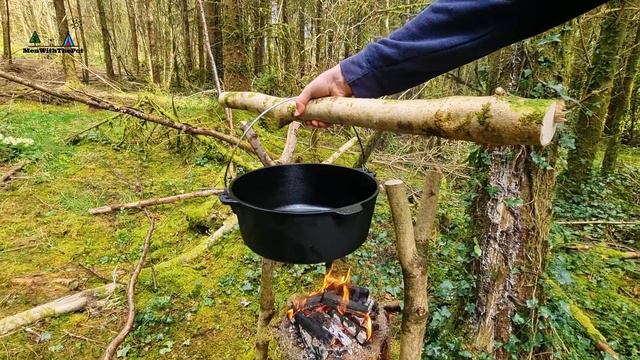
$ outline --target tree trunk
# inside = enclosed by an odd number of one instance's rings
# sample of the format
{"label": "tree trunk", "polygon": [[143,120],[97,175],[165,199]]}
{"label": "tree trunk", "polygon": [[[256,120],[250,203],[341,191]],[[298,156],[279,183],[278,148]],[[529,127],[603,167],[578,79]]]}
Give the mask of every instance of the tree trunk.
{"label": "tree trunk", "polygon": [[189,22],[188,0],[180,0],[181,11],[181,15],[183,35],[183,48],[185,59],[185,69],[187,74],[190,74],[193,70],[193,61],[192,42],[190,33]]}
{"label": "tree trunk", "polygon": [[130,1],[125,1],[127,9],[129,27],[131,39],[130,41],[131,51],[131,58],[132,70],[135,75],[139,75],[140,67],[139,68],[138,49],[138,38],[137,33],[136,12],[134,8],[135,6],[134,2]]}
{"label": "tree trunk", "polygon": [[[58,29],[58,39],[60,44],[63,44],[69,32],[64,0],[54,0],[53,2],[56,16],[56,20]],[[77,77],[75,71],[75,65],[71,54],[62,54],[62,63],[65,75],[66,81],[76,81]]]}
{"label": "tree trunk", "polygon": [[307,61],[305,49],[305,31],[306,21],[304,9],[303,2],[300,2],[298,6],[299,6],[297,13],[298,19],[297,25],[298,29],[298,38],[297,42],[298,50],[298,64],[299,74],[301,78],[305,76],[307,64],[306,63]]}
{"label": "tree trunk", "polygon": [[498,359],[507,359],[511,355],[502,347],[496,349],[495,343],[507,343],[510,337],[528,332],[518,332],[511,319],[517,311],[528,311],[524,305],[529,300],[542,298],[541,288],[538,282],[544,270],[547,251],[547,238],[552,218],[552,203],[556,178],[552,167],[555,162],[554,146],[547,148],[547,160],[552,170],[544,169],[533,163],[530,156],[533,151],[540,153],[542,149],[524,146],[491,147],[477,151],[485,151],[485,156],[476,156],[485,160],[489,156],[491,163],[486,169],[482,161],[477,161],[481,170],[486,170],[486,181],[480,188],[474,211],[475,225],[480,253],[473,265],[473,271],[476,277],[475,313],[467,322],[469,333],[469,343],[474,350],[492,353]]}
{"label": "tree trunk", "polygon": [[199,6],[197,0],[196,1],[196,13],[195,20],[196,27],[197,51],[198,61],[199,75],[201,78],[201,82],[204,83],[204,77],[205,71],[207,67],[205,61],[203,32],[202,23],[199,19],[200,19],[199,10]]}
{"label": "tree trunk", "polygon": [[148,48],[149,48],[149,56],[150,65],[149,63],[150,78],[151,82],[157,85],[161,83],[159,55],[157,30],[153,13],[154,13],[154,9],[152,7],[153,2],[149,0],[145,0],[145,9],[147,9],[146,24]]}
{"label": "tree trunk", "polygon": [[261,71],[264,65],[265,47],[265,29],[267,22],[267,18],[270,13],[270,2],[267,0],[258,0],[254,15],[255,19],[254,20],[256,28],[255,31],[255,42],[253,56],[254,59],[253,64],[253,73],[257,76]]}
{"label": "tree trunk", "polygon": [[113,62],[111,53],[109,32],[108,30],[106,12],[104,6],[103,0],[96,0],[102,38],[104,60],[107,77],[110,79],[114,79],[115,77],[113,66]]}
{"label": "tree trunk", "polygon": [[82,11],[81,4],[80,0],[76,0],[76,7],[78,16],[79,26],[79,30],[81,38],[83,50],[83,55],[82,53],[84,66],[82,70],[82,79],[84,83],[89,83],[89,74],[88,67],[89,69],[88,52],[89,50],[87,45],[84,28]]}
{"label": "tree trunk", "polygon": [[624,1],[617,0],[607,3],[608,11],[601,26],[601,34],[594,51],[592,67],[588,71],[591,76],[586,89],[586,93],[591,95],[583,102],[575,124],[576,135],[575,148],[569,155],[567,169],[567,178],[577,186],[590,178],[597,150],[600,142],[602,130],[608,104],[613,73],[618,63],[619,53],[619,47],[623,38],[627,19],[627,12]]}
{"label": "tree trunk", "polygon": [[282,0],[282,21],[284,25],[284,32],[282,42],[284,53],[283,65],[286,73],[295,66],[292,58],[292,54],[291,50],[293,45],[292,37],[293,35],[291,31],[292,27],[289,14],[289,0]]}
{"label": "tree trunk", "polygon": [[315,36],[315,65],[318,70],[321,66],[321,59],[323,51],[322,35],[323,35],[322,21],[320,20],[324,17],[323,10],[323,0],[316,0],[315,16],[314,20]]}
{"label": "tree trunk", "polygon": [[[635,34],[631,52],[628,57],[624,70],[619,73],[614,84],[613,93],[609,106],[607,118],[608,132],[607,146],[602,163],[601,174],[606,175],[611,173],[615,170],[618,156],[624,119],[628,113],[633,87],[634,80],[638,72],[638,68],[640,56],[640,24],[636,24],[636,34]],[[640,0],[635,2],[640,4]]]}
{"label": "tree trunk", "polygon": [[[208,29],[207,30],[210,41],[213,54],[219,73],[220,78],[224,80],[224,54],[223,47],[224,41],[222,31],[222,17],[221,13],[222,7],[221,0],[213,0],[205,2],[205,12],[208,19],[207,24]],[[203,69],[208,69],[207,62],[206,59],[203,64]]]}
{"label": "tree trunk", "polygon": [[240,10],[236,0],[223,0],[223,18],[225,33],[223,50],[224,56],[224,72],[225,76],[224,81],[224,88],[229,90],[233,89],[242,90],[246,90],[250,88],[250,82],[248,76],[246,48],[243,43],[240,14]]}
{"label": "tree trunk", "polygon": [[8,0],[0,0],[0,16],[2,17],[3,37],[3,57],[10,65],[12,62],[11,40],[10,29],[10,15],[9,11]]}

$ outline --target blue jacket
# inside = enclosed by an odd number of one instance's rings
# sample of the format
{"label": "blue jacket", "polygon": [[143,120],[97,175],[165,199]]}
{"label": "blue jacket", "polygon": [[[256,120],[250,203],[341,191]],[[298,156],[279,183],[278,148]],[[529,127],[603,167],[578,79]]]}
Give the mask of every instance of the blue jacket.
{"label": "blue jacket", "polygon": [[369,98],[396,93],[409,88],[490,53],[502,47],[545,31],[585,12],[607,1],[605,0],[437,0],[401,28],[394,32],[388,37],[369,44],[364,50],[340,62],[342,73],[352,88],[353,96]]}

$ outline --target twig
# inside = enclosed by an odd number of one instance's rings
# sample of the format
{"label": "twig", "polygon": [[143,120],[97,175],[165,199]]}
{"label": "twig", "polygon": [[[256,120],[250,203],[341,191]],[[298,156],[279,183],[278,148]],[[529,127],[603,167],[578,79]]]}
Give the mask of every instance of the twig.
{"label": "twig", "polygon": [[154,230],[155,223],[153,218],[149,212],[145,209],[142,209],[150,222],[148,231],[144,241],[142,252],[137,264],[129,280],[127,288],[127,297],[129,310],[126,322],[124,326],[118,334],[111,341],[104,352],[103,360],[110,360],[131,330],[135,319],[135,302],[134,298],[135,294],[135,288],[138,277],[143,267],[149,248],[150,240]]}
{"label": "twig", "polygon": [[28,162],[26,161],[22,161],[12,168],[4,175],[1,177],[0,178],[0,183],[2,183],[9,179],[11,177],[16,173],[22,169]]}
{"label": "twig", "polygon": [[332,163],[349,149],[357,142],[357,138],[353,137],[348,141],[344,144],[337,150],[328,158],[321,163],[323,164],[330,164]]}
{"label": "twig", "polygon": [[99,345],[103,346],[104,344],[103,342],[89,338],[76,334],[70,332],[66,330],[63,330],[64,334],[70,337],[71,337],[82,340]]}
{"label": "twig", "polygon": [[105,123],[110,121],[113,120],[119,116],[121,115],[119,114],[114,116],[113,116],[98,122],[84,129],[79,132],[70,135],[63,139],[63,142],[67,143],[68,142],[73,139],[89,131],[100,126]]}
{"label": "twig", "polygon": [[151,206],[171,203],[187,199],[198,197],[204,197],[219,194],[224,190],[218,189],[209,189],[193,192],[180,194],[167,197],[158,198],[154,198],[121,204],[116,204],[90,209],[88,210],[89,214],[95,215],[107,213],[123,209],[132,209],[134,208],[139,209]]}
{"label": "twig", "polygon": [[77,264],[82,268],[88,273],[93,276],[97,278],[107,282],[111,281],[111,279],[109,279],[101,275],[95,271],[95,270],[80,263]]}

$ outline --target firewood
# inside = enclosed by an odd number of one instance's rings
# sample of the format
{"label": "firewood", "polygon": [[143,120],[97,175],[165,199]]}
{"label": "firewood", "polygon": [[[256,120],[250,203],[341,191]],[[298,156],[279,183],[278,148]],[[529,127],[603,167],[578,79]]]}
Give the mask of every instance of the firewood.
{"label": "firewood", "polygon": [[124,209],[139,209],[152,206],[171,203],[187,199],[199,197],[204,197],[219,194],[224,191],[220,189],[209,189],[205,190],[201,190],[193,192],[180,194],[167,197],[147,199],[129,203],[109,205],[91,209],[88,210],[89,214],[95,215],[98,214],[102,214]]}
{"label": "firewood", "polygon": [[309,317],[305,316],[302,312],[297,312],[294,316],[295,323],[306,331],[315,338],[320,340],[326,345],[331,344],[335,339],[333,335],[329,332],[323,328],[321,324]]}
{"label": "firewood", "polygon": [[110,296],[118,286],[115,282],[111,284],[102,286],[95,288],[82,291],[78,293],[63,297],[11,316],[0,319],[0,335],[6,334],[22,326],[31,324],[46,318],[78,311],[82,310],[94,304],[99,300]]}
{"label": "firewood", "polygon": [[299,122],[295,121],[290,123],[288,127],[286,141],[281,155],[277,162],[283,164],[290,163],[292,160],[293,154],[295,150],[297,142],[297,132],[301,125]]}
{"label": "firewood", "polygon": [[128,314],[125,324],[118,334],[113,338],[105,350],[103,360],[110,360],[116,352],[117,349],[122,343],[133,327],[136,311],[134,296],[135,296],[135,289],[138,277],[144,265],[149,249],[151,237],[153,233],[155,224],[153,218],[149,212],[145,210],[145,214],[149,221],[149,228],[145,237],[141,254],[139,259],[129,280],[127,287]]}
{"label": "firewood", "polygon": [[[280,126],[295,120],[305,120],[320,119],[328,123],[363,127],[390,132],[434,136],[453,139],[500,145],[518,144],[539,145],[548,145],[554,136],[557,124],[564,121],[564,103],[555,100],[527,99],[509,96],[491,96],[479,97],[458,96],[429,100],[390,100],[332,97],[311,100],[301,118],[294,117],[295,105],[293,101],[271,110],[267,115],[280,121]],[[284,99],[258,93],[244,92],[225,92],[218,97],[222,105],[234,108],[260,112]]]}

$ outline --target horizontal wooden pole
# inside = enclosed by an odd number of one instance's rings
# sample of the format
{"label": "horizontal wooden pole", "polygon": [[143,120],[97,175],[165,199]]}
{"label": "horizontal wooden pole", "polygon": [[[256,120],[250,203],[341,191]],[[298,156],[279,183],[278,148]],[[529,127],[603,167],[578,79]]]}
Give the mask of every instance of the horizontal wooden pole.
{"label": "horizontal wooden pole", "polygon": [[[442,137],[448,139],[465,140],[478,143],[502,145],[546,145],[550,143],[555,133],[557,123],[564,121],[564,106],[561,101],[541,99],[528,99],[510,96],[457,96],[438,99],[420,100],[399,100],[328,97],[310,101],[303,115],[299,118],[294,116],[295,104],[293,100],[278,106],[266,114],[270,118],[277,119],[281,126],[295,120],[309,120],[318,119],[328,123],[357,126],[390,132]],[[285,99],[254,92],[223,92],[218,99],[222,105],[232,108],[261,112]]]}

